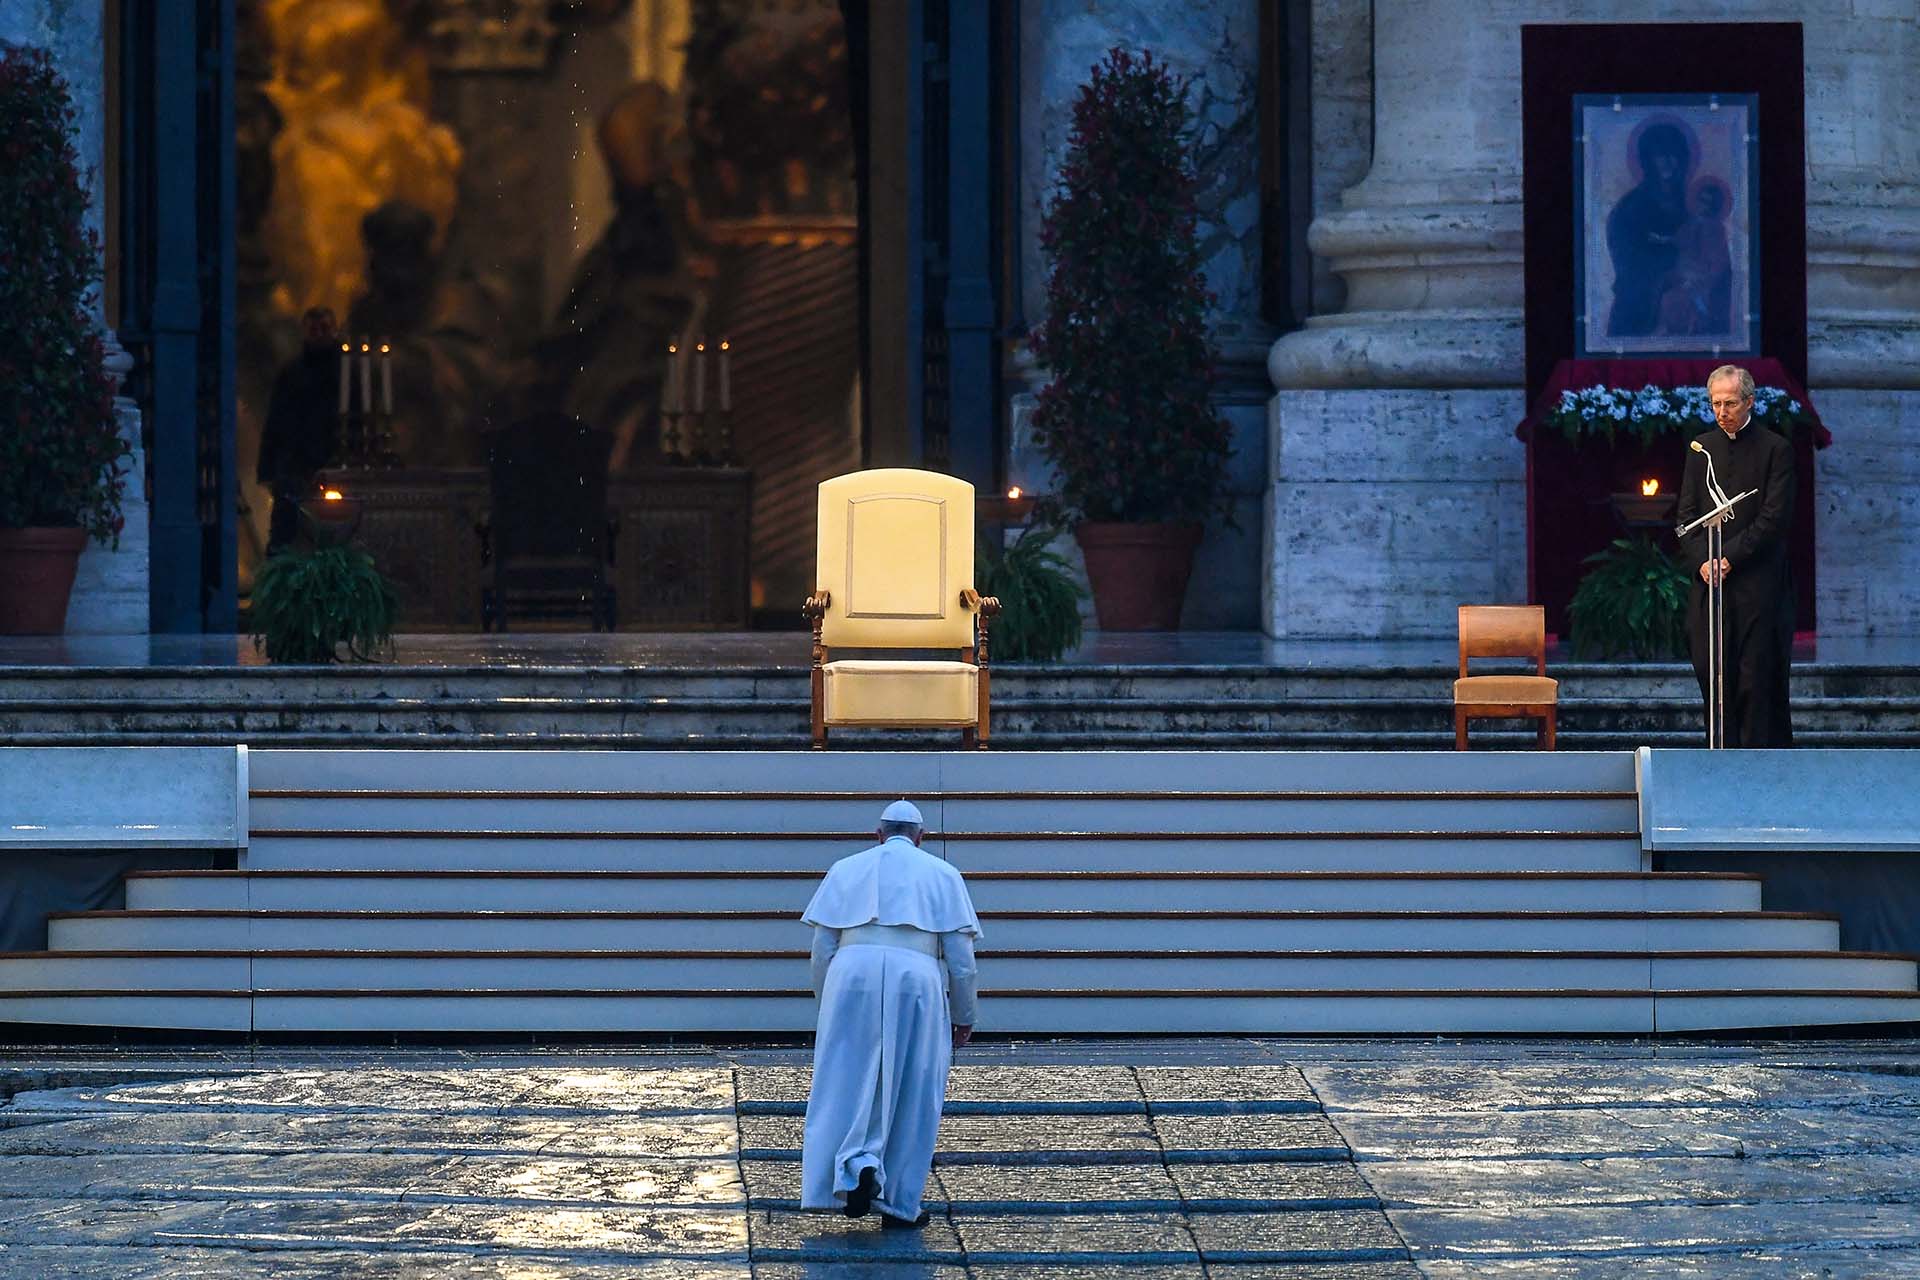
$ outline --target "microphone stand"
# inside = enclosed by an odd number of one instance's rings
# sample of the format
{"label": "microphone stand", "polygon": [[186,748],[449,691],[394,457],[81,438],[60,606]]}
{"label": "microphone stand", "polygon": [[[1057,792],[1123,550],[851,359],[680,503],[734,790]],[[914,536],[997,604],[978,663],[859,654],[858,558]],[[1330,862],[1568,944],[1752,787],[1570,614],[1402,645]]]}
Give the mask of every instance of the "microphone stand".
{"label": "microphone stand", "polygon": [[1723,526],[1733,519],[1734,504],[1758,494],[1757,488],[1729,498],[1718,485],[1710,455],[1696,440],[1690,447],[1703,455],[1707,469],[1707,485],[1711,510],[1676,530],[1681,537],[1703,526],[1707,530],[1709,574],[1707,580],[1708,597],[1707,606],[1709,689],[1707,704],[1708,747],[1716,750],[1725,748],[1725,699]]}

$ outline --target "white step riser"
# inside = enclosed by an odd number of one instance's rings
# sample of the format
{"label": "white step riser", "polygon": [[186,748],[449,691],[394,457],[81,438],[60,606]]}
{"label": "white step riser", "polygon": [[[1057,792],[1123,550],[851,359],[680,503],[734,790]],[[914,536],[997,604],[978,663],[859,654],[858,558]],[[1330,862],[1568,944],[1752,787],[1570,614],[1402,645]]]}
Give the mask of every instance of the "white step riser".
{"label": "white step riser", "polygon": [[250,962],[243,956],[211,956],[167,955],[128,957],[114,956],[66,956],[50,954],[10,958],[0,965],[0,991],[53,989],[164,990],[246,990],[249,985]]}
{"label": "white step riser", "polygon": [[1024,792],[1043,779],[1048,792],[1309,791],[1633,791],[1634,761],[1629,752],[1266,752],[1262,751],[1018,752],[865,751],[854,753],[779,752],[398,750],[374,748],[362,750],[261,749],[250,752],[250,783],[255,790],[589,790],[736,792],[746,787],[774,791],[915,794],[974,791]]}
{"label": "white step riser", "polygon": [[1920,1002],[1865,996],[1685,996],[1663,997],[1656,1001],[1656,1026],[1662,1033],[1777,1026],[1840,1026],[1881,1022],[1920,1022]]}
{"label": "white step riser", "polygon": [[1651,962],[1652,987],[1663,990],[1820,989],[1910,991],[1920,988],[1916,981],[1916,962],[1908,958],[1855,956],[1815,958],[1743,956],[1705,959],[1656,959]]}
{"label": "white step riser", "polygon": [[[1761,909],[1760,883],[1752,880],[1552,880],[1515,878],[1491,880],[1342,880],[1320,881],[1206,880],[972,881],[969,888],[978,911],[1020,910],[1607,911],[1752,911]],[[620,911],[745,910],[803,912],[816,882],[811,877],[752,880],[505,879],[133,877],[126,882],[128,910]]]}
{"label": "white step riser", "polygon": [[[1914,961],[1813,956],[1674,961],[1584,957],[1419,957],[1122,958],[990,957],[982,976],[983,992],[1043,989],[1098,992],[1112,990],[1635,990],[1813,989],[1915,991]],[[695,960],[634,957],[490,957],[483,954],[439,957],[233,957],[49,958],[0,967],[0,990],[84,989],[167,990],[226,989],[288,990],[629,990],[788,991],[804,988],[809,974],[800,955]]]}
{"label": "white step riser", "polygon": [[[1314,950],[1835,950],[1838,945],[1837,921],[1799,919],[1474,919],[1441,916],[1415,919],[1193,920],[1120,921],[1098,917],[1045,920],[987,919],[983,957],[993,949]],[[283,917],[109,917],[65,917],[49,921],[50,945],[55,950],[727,950],[789,950],[806,945],[807,929],[797,921],[532,919],[310,919]]]}
{"label": "white step riser", "polygon": [[252,1001],[244,996],[222,998],[181,995],[150,996],[118,995],[87,997],[55,996],[13,997],[0,993],[0,1022],[9,1023],[234,1032],[247,1032],[251,1025]]}
{"label": "white step riser", "polygon": [[[1638,829],[1635,800],[1556,799],[1278,800],[1156,798],[1079,800],[1059,795],[1030,799],[988,800],[922,798],[919,803],[930,829],[941,832],[1191,832],[1304,831],[1359,832],[1508,830],[1626,832]],[[829,833],[844,835],[873,831],[883,802],[794,799],[538,799],[284,798],[254,797],[250,823],[259,830],[708,832]]]}
{"label": "white step riser", "polygon": [[[1287,871],[1637,871],[1642,863],[1638,839],[1485,839],[1445,837],[1428,839],[1153,840],[930,840],[925,847],[971,873],[998,870],[1160,871],[1185,869]],[[258,870],[470,870],[631,871],[733,869],[823,873],[833,861],[860,850],[859,842],[814,839],[709,841],[616,839],[505,839],[372,837],[350,838],[255,836],[247,853],[247,867]]]}
{"label": "white step riser", "polygon": [[[1092,1034],[1147,1031],[1194,1034],[1542,1033],[1547,1034],[1668,1032],[1910,1020],[1920,1013],[1917,1001],[1869,997],[1649,997],[1573,998],[1558,994],[1536,997],[1318,997],[1149,1001],[1119,999],[1005,1000],[994,1006],[996,1032]],[[249,1000],[176,997],[0,998],[0,1019],[8,1022],[174,1028],[242,1032],[251,1027],[260,1032],[345,1031],[599,1032],[603,1034],[741,1032],[802,1036],[812,1031],[813,1001],[800,998],[588,998],[527,1000],[508,997],[449,999],[359,996],[350,999],[264,996]]]}

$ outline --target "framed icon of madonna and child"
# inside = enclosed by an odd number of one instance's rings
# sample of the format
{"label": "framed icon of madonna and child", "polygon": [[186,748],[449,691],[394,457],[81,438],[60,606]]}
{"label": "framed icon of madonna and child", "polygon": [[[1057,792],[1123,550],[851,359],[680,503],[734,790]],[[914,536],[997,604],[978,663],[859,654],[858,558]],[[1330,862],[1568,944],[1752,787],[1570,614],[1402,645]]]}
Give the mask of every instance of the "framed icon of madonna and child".
{"label": "framed icon of madonna and child", "polygon": [[1757,162],[1757,96],[1716,94],[1579,94],[1574,96],[1575,257],[1577,314],[1576,351],[1580,357],[1685,357],[1758,355],[1760,321]]}

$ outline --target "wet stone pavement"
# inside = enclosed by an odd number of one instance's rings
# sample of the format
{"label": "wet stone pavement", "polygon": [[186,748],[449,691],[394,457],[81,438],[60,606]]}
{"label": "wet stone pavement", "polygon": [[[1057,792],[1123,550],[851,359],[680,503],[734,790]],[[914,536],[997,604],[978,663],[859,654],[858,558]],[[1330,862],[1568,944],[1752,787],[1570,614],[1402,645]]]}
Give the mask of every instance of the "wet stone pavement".
{"label": "wet stone pavement", "polygon": [[1675,1277],[1920,1277],[1920,1059],[1913,1040],[1680,1045],[1627,1042],[1315,1042],[1234,1040],[976,1044],[956,1064],[923,1232],[881,1233],[876,1222],[797,1211],[800,1122],[808,1080],[805,1053],[788,1049],[534,1051],[0,1048],[0,1276],[22,1280],[410,1276],[511,1280],[737,1277],[962,1280],[1206,1277],[1234,1280]]}

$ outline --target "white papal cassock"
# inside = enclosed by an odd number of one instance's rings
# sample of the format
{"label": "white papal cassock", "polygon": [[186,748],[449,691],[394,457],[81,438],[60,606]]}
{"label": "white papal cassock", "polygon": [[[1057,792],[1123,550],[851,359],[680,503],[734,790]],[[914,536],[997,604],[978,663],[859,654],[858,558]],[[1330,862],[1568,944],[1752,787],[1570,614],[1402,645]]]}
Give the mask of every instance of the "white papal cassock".
{"label": "white papal cassock", "polygon": [[872,1207],[896,1219],[917,1218],[935,1146],[952,1051],[951,1026],[973,1026],[976,1007],[973,941],[981,932],[960,872],[898,835],[881,845],[834,863],[802,918],[814,927],[813,988],[821,1000],[804,1134],[802,1206],[811,1209],[842,1208],[865,1168],[875,1168],[879,1190]]}

